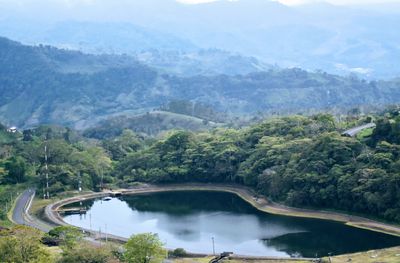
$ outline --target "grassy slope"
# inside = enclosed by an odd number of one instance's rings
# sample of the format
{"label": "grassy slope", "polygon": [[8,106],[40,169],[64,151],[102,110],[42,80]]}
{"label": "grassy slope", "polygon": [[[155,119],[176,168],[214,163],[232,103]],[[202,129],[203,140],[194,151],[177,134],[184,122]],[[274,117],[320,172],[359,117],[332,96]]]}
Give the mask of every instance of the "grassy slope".
{"label": "grassy slope", "polygon": [[101,121],[85,132],[87,136],[91,137],[95,134],[99,134],[108,135],[104,137],[111,137],[119,135],[124,129],[129,129],[133,130],[137,133],[143,133],[149,135],[157,135],[166,131],[174,129],[181,129],[193,131],[202,131],[221,126],[221,123],[205,122],[201,119],[196,117],[180,114],[162,111],[153,111],[148,113],[136,115],[129,115],[128,113],[125,115],[117,116]]}
{"label": "grassy slope", "polygon": [[368,128],[370,129],[366,129],[362,131],[358,134],[357,135],[357,139],[361,140],[365,138],[367,138],[371,136],[375,128]]}

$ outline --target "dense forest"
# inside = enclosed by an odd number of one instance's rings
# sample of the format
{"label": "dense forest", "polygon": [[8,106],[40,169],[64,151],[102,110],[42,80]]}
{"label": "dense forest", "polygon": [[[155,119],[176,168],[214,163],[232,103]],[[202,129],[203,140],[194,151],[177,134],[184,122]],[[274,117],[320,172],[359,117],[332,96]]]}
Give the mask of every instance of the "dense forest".
{"label": "dense forest", "polygon": [[[339,121],[329,114],[320,114],[308,117],[297,115],[279,118],[271,118],[249,127],[239,129],[219,128],[203,132],[194,132],[179,130],[173,130],[158,137],[141,136],[128,129],[124,130],[120,135],[100,140],[88,138],[69,128],[53,126],[44,126],[19,133],[9,133],[3,125],[0,132],[0,182],[2,186],[11,185],[28,181],[42,188],[44,176],[44,145],[48,146],[51,195],[78,188],[79,179],[82,179],[84,189],[98,190],[103,187],[130,187],[138,182],[157,183],[208,182],[242,184],[253,188],[273,200],[293,206],[341,210],[376,217],[390,221],[400,222],[400,123],[399,108],[393,107],[375,116],[350,116]],[[340,132],[345,128],[372,121],[378,125],[375,129],[364,132],[355,138],[343,137]]]}
{"label": "dense forest", "polygon": [[94,124],[99,120],[122,113],[137,114],[152,110],[176,100],[196,101],[198,105],[209,105],[216,111],[237,115],[248,114],[255,115],[257,111],[276,113],[310,112],[330,108],[346,109],[361,105],[384,105],[398,102],[400,97],[399,81],[366,81],[353,76],[344,77],[321,72],[310,72],[296,68],[287,69],[271,68],[261,72],[230,76],[225,74],[186,77],[162,73],[137,61],[132,57],[121,55],[88,55],[78,52],[63,50],[45,46],[26,46],[0,37],[0,122],[21,127],[30,127],[45,123],[68,125],[77,128],[84,128]]}

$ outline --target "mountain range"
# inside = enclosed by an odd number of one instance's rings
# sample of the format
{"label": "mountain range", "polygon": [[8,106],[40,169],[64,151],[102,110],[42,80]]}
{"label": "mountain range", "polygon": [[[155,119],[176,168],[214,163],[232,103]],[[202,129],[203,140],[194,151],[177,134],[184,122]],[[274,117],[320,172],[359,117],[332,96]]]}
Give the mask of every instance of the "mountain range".
{"label": "mountain range", "polygon": [[285,113],[318,110],[337,107],[347,108],[362,105],[382,105],[400,102],[400,80],[382,81],[366,81],[355,76],[343,77],[322,72],[309,72],[298,68],[286,69],[274,68],[245,74],[231,75],[222,74],[183,76],[165,73],[147,65],[128,55],[91,55],[77,51],[63,50],[48,46],[28,46],[0,37],[0,122],[21,127],[30,127],[45,123],[69,125],[80,129],[95,125],[98,121],[123,114],[128,115],[142,114],[177,100],[190,101],[211,106],[215,111],[234,115],[253,114],[258,112]]}
{"label": "mountain range", "polygon": [[[336,74],[345,75],[352,73],[368,79],[390,79],[399,75],[400,69],[396,66],[400,58],[400,36],[396,25],[400,23],[399,4],[388,4],[353,6],[336,6],[322,2],[291,7],[269,0],[245,0],[233,1],[223,0],[205,4],[187,5],[172,0],[122,1],[65,1],[55,2],[43,0],[38,2],[26,1],[19,6],[13,2],[4,3],[0,8],[0,35],[28,44],[45,44],[97,54],[105,53],[137,55],[143,59],[141,52],[158,51],[162,59],[164,52],[180,52],[182,57],[177,60],[182,61],[193,55],[197,56],[203,50],[215,49],[257,59],[259,64],[276,65],[283,67],[299,67],[310,71],[321,70]],[[43,8],[49,11],[43,15]],[[150,56],[149,63],[155,62]],[[25,9],[31,11],[26,14]]]}

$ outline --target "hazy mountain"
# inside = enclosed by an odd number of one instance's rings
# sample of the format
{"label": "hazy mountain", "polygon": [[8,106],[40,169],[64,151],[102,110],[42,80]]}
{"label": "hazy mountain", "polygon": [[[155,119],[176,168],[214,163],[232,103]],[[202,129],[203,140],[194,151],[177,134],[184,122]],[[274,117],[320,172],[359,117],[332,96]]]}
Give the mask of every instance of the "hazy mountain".
{"label": "hazy mountain", "polygon": [[162,72],[181,75],[203,74],[207,75],[224,74],[233,75],[265,70],[271,67],[253,57],[247,57],[237,54],[215,49],[201,50],[190,42],[168,34],[154,31],[127,23],[104,23],[82,22],[64,22],[53,25],[37,25],[26,21],[14,24],[9,21],[0,25],[0,31],[6,36],[17,39],[28,44],[43,44],[57,46],[65,49],[82,51],[93,54],[128,54],[145,64],[158,69]]}
{"label": "hazy mountain", "polygon": [[164,73],[183,76],[206,75],[208,76],[220,74],[233,75],[248,74],[248,73],[264,71],[274,67],[262,62],[253,57],[247,57],[236,54],[214,49],[210,49],[208,50],[202,50],[195,52],[181,52],[177,51],[161,52],[155,50],[146,52],[141,52],[134,55],[137,60]]}
{"label": "hazy mountain", "polygon": [[[291,7],[267,0],[250,0],[228,1],[223,0],[207,4],[185,5],[172,0],[128,1],[68,1],[69,5],[65,7],[66,3],[41,0],[22,4],[18,6],[12,3],[5,3],[0,9],[3,18],[0,24],[0,34],[27,43],[45,43],[63,47],[79,48],[86,52],[107,52],[128,53],[152,49],[193,53],[199,49],[218,49],[241,54],[247,57],[254,57],[263,63],[280,65],[282,67],[299,67],[312,70],[319,69],[334,73],[347,74],[354,73],[367,78],[390,78],[400,75],[400,70],[396,65],[400,58],[400,36],[396,25],[400,23],[400,17],[397,11],[398,4],[387,4],[355,6],[336,6],[320,3]],[[50,11],[45,14],[41,11],[44,7]]]}
{"label": "hazy mountain", "polygon": [[175,36],[147,28],[127,23],[86,22],[68,21],[47,24],[22,20],[18,21],[6,20],[0,24],[0,33],[4,36],[21,41],[27,44],[46,44],[74,50],[79,50],[95,54],[107,53],[111,54],[116,53],[121,54],[126,53],[130,54],[143,51],[152,50],[166,51],[177,50],[182,51],[180,52],[197,50],[196,46],[189,41]]}
{"label": "hazy mountain", "polygon": [[130,56],[90,55],[43,46],[34,47],[22,45],[16,42],[0,38],[0,116],[0,122],[26,127],[42,123],[67,124],[80,128],[92,125],[97,121],[114,115],[142,113],[161,106],[175,100],[193,101],[212,106],[217,111],[237,114],[254,113],[258,111],[281,112],[291,112],[332,107],[349,107],[362,104],[375,104],[379,105],[400,102],[399,82],[368,82],[352,77],[347,78],[323,73],[312,73],[299,69],[271,69],[267,71],[234,76],[222,75],[184,77],[162,73],[135,60]]}

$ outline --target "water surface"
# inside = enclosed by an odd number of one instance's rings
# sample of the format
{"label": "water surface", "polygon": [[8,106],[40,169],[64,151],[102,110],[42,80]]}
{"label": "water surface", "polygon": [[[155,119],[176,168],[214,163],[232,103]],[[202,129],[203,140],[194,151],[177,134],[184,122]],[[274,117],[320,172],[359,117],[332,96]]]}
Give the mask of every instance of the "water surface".
{"label": "water surface", "polygon": [[[214,239],[216,252],[228,251],[244,255],[281,256],[302,256],[306,257],[325,256],[329,253],[340,254],[400,245],[400,238],[371,231],[356,228],[332,221],[299,218],[273,215],[259,211],[239,197],[231,193],[204,191],[180,191],[127,196],[112,199],[111,201],[89,200],[82,204],[88,208],[88,213],[84,215],[68,215],[63,218],[67,223],[88,229],[106,231],[119,236],[128,237],[134,234],[148,232],[157,233],[166,247],[171,248],[181,247],[191,252],[208,253],[213,253],[212,237]],[[78,203],[70,206],[78,206]]]}

